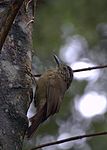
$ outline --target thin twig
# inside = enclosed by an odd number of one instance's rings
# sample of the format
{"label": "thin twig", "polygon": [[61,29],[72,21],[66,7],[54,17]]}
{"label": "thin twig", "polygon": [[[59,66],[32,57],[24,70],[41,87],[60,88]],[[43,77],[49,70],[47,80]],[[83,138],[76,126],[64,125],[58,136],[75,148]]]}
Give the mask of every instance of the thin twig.
{"label": "thin twig", "polygon": [[26,4],[26,11],[28,11],[29,4],[33,1],[31,0],[29,0]]}
{"label": "thin twig", "polygon": [[[107,65],[100,65],[98,66],[97,66],[85,68],[73,70],[73,73],[85,71],[95,70],[96,69],[100,69],[107,68]],[[33,76],[35,77],[39,77],[43,74],[37,74],[35,75]]]}
{"label": "thin twig", "polygon": [[30,23],[34,23],[34,16],[26,25],[26,29],[28,27]]}
{"label": "thin twig", "polygon": [[77,136],[72,137],[61,140],[53,142],[40,145],[39,145],[36,147],[31,149],[31,150],[35,150],[41,148],[54,145],[63,143],[71,141],[73,141],[84,138],[89,137],[93,137],[98,136],[107,135],[107,131],[103,132],[101,132],[89,134]]}
{"label": "thin twig", "polygon": [[107,65],[101,65],[97,66],[85,68],[73,70],[74,74],[75,72],[88,71],[96,69],[100,69],[107,68]]}

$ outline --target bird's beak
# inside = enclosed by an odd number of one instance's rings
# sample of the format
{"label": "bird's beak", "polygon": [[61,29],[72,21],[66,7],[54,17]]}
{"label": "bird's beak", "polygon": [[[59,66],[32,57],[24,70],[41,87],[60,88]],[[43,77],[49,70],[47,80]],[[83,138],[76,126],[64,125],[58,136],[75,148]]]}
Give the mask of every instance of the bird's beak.
{"label": "bird's beak", "polygon": [[56,62],[59,68],[60,64],[62,64],[61,60],[56,56],[58,55],[53,54],[55,55],[53,55]]}

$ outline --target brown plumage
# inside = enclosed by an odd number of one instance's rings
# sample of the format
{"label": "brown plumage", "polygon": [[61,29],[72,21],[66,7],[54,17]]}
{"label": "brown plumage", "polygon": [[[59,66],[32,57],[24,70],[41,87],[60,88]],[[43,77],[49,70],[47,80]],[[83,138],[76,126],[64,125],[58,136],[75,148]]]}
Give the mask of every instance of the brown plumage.
{"label": "brown plumage", "polygon": [[31,118],[30,117],[31,125],[27,131],[27,137],[30,138],[31,136],[41,123],[46,120],[49,116],[53,115],[59,111],[61,103],[62,103],[63,98],[66,91],[69,87],[73,78],[73,74],[72,69],[68,66],[64,64],[60,63],[56,55],[54,57],[58,65],[58,67],[53,69],[51,69],[47,71],[41,76],[37,82],[36,94],[35,95],[34,102],[37,109],[37,113]]}

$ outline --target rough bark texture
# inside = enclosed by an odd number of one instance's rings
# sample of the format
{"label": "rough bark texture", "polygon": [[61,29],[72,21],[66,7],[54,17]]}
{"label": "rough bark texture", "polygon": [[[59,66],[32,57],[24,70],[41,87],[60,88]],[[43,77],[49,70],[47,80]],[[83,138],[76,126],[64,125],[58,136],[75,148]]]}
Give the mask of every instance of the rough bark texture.
{"label": "rough bark texture", "polygon": [[[0,3],[0,8],[2,8],[0,11],[0,53],[1,51],[1,50],[7,35],[9,31],[14,20],[14,19],[23,3],[24,0],[1,0]],[[4,4],[4,8],[3,6]]]}
{"label": "rough bark texture", "polygon": [[8,35],[5,42],[4,47],[3,45],[2,51],[0,55],[0,150],[21,150],[22,148],[23,139],[28,125],[26,114],[28,107],[30,98],[30,92],[29,94],[31,83],[31,79],[29,75],[27,73],[25,68],[30,69],[31,67],[31,44],[32,38],[31,40],[32,32],[32,27],[31,25],[25,26],[32,17],[32,13],[30,8],[27,13],[25,11],[23,6],[19,12],[16,18],[13,23],[11,30]]}

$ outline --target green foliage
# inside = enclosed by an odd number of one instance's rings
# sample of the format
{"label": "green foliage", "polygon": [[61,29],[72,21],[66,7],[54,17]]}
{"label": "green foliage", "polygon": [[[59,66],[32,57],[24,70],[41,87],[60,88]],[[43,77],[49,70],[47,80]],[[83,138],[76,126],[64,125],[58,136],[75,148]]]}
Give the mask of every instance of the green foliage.
{"label": "green foliage", "polygon": [[[50,55],[53,50],[58,50],[61,45],[64,41],[63,37],[63,33],[62,29],[63,25],[69,25],[72,29],[72,24],[73,24],[75,29],[74,33],[80,34],[86,37],[90,43],[94,43],[97,42],[98,38],[97,31],[96,33],[96,28],[97,24],[107,21],[106,17],[107,11],[106,7],[107,5],[107,0],[100,1],[96,0],[89,0],[91,1],[83,0],[79,1],[75,0],[66,0],[68,1],[62,0],[53,0],[55,1],[49,0],[51,1],[44,1],[45,4],[37,9],[35,22],[34,29],[34,46],[35,48],[40,50],[36,52],[43,57],[43,56],[48,54],[48,56]],[[73,33],[68,33],[71,34]]]}

